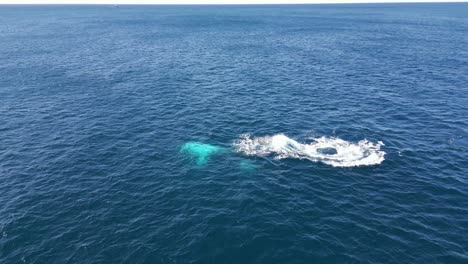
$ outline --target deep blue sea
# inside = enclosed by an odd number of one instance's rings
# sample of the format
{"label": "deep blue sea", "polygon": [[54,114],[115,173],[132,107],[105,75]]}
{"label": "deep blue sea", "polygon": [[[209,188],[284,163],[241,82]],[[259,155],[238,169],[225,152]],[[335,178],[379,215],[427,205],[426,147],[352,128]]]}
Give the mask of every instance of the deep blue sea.
{"label": "deep blue sea", "polygon": [[0,263],[269,263],[398,263],[468,263],[468,3],[452,4],[431,4],[222,6],[0,6]]}

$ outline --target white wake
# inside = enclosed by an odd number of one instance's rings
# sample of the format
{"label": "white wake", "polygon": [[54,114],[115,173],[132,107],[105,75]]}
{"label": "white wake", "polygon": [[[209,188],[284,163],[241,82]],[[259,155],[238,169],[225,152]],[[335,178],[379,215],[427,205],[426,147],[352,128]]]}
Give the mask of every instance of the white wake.
{"label": "white wake", "polygon": [[233,144],[236,151],[251,156],[272,156],[276,159],[292,158],[305,159],[316,162],[321,162],[336,167],[343,167],[366,166],[379,164],[383,162],[386,153],[380,149],[384,144],[380,141],[373,143],[365,139],[355,143],[350,142],[334,137],[325,137],[313,138],[313,142],[308,144],[302,144],[290,138],[283,134],[279,134],[271,136],[257,137],[252,137],[247,134],[243,136]]}

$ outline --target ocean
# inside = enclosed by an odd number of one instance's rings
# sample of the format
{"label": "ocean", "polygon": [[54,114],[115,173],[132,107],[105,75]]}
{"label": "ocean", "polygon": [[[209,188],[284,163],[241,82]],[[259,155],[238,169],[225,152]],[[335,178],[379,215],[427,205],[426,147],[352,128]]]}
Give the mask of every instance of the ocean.
{"label": "ocean", "polygon": [[0,263],[433,263],[468,263],[468,3],[448,4],[385,4],[242,6],[14,6],[0,6]]}

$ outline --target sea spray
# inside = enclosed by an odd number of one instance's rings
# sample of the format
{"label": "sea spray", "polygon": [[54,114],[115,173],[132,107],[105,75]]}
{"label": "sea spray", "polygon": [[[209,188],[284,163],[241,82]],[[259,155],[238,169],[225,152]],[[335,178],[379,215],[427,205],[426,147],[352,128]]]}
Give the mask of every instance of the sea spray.
{"label": "sea spray", "polygon": [[236,151],[249,156],[272,156],[276,159],[292,158],[301,159],[305,159],[316,162],[321,162],[336,167],[347,167],[377,165],[382,162],[386,153],[380,149],[384,144],[380,141],[376,143],[371,142],[365,139],[355,143],[334,137],[326,137],[312,138],[313,142],[309,144],[303,144],[282,134],[278,134],[271,136],[255,137],[245,134],[233,144]]}

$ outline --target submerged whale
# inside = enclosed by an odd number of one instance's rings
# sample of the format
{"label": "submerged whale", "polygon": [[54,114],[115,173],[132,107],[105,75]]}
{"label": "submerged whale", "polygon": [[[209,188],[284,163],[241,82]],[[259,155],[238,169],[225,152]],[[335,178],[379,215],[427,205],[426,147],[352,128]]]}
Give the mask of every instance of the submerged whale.
{"label": "submerged whale", "polygon": [[185,143],[181,148],[180,152],[186,154],[195,159],[196,164],[200,166],[206,164],[209,159],[211,155],[216,154],[222,151],[222,148],[220,147],[204,143],[192,141]]}
{"label": "submerged whale", "polygon": [[[336,167],[348,167],[376,165],[382,163],[385,158],[386,153],[380,149],[384,144],[380,141],[374,143],[364,139],[354,143],[335,137],[325,137],[311,138],[312,142],[307,144],[299,142],[283,134],[278,134],[270,136],[254,137],[247,134],[242,136],[234,142],[232,151],[240,153],[249,156],[265,157],[272,156],[278,160],[288,158],[306,160],[315,162],[319,162]],[[226,152],[227,149],[218,146],[194,141],[190,141],[181,146],[180,152],[185,154],[195,159],[196,164],[200,166],[206,164],[211,156],[222,152]],[[241,168],[251,170],[255,167],[252,163],[245,160],[241,162]]]}

